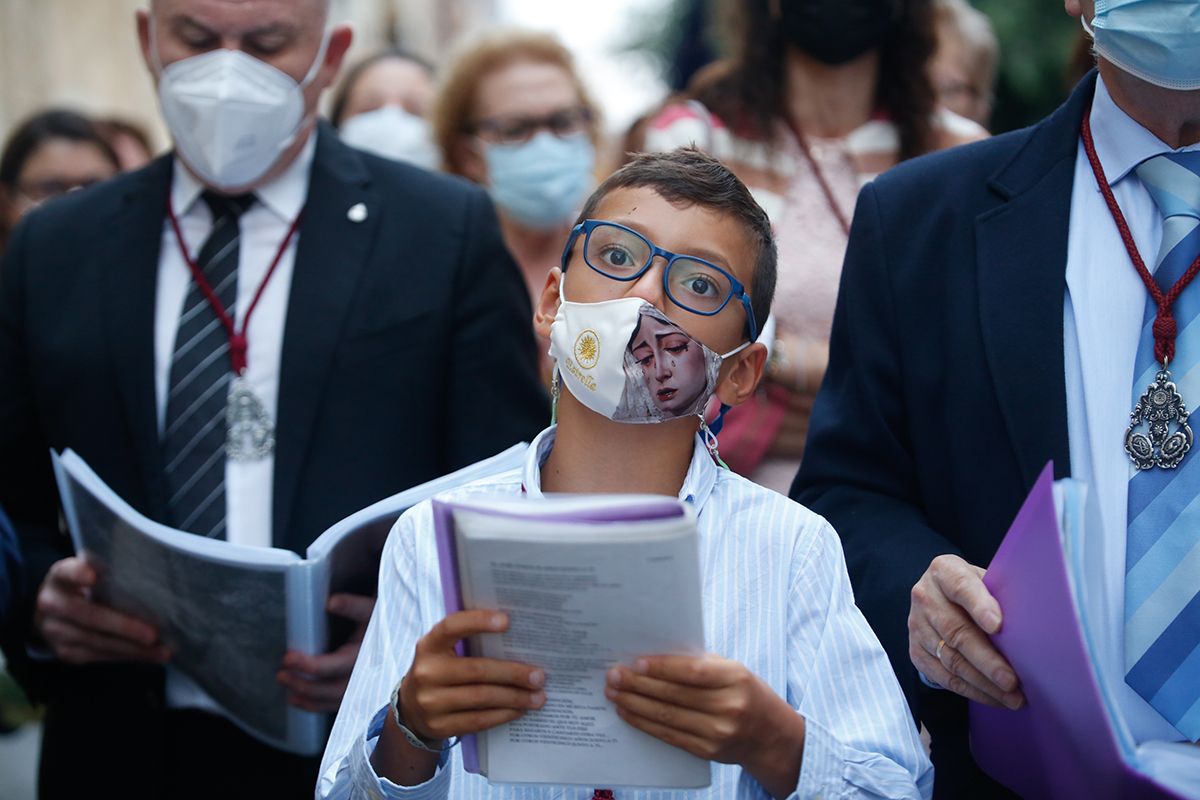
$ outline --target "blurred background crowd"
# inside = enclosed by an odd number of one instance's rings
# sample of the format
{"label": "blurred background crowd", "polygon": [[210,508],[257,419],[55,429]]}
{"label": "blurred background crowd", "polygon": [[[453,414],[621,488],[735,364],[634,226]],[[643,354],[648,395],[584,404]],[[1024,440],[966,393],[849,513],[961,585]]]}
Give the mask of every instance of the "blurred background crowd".
{"label": "blurred background crowd", "polygon": [[[1081,30],[1056,4],[1038,0],[920,0],[809,4],[826,18],[798,18],[777,0],[613,0],[599,5],[530,0],[333,0],[331,19],[355,24],[355,42],[337,90],[326,98],[326,117],[347,143],[376,153],[456,174],[487,188],[497,208],[504,238],[534,297],[557,259],[579,205],[594,186],[636,150],[665,150],[693,142],[728,163],[751,189],[775,225],[780,251],[779,310],[764,334],[772,348],[767,380],[756,399],[729,415],[720,449],[733,468],[786,493],[802,454],[813,397],[823,375],[840,270],[857,191],[867,180],[907,158],[1027,125],[1052,110],[1093,63]],[[56,197],[143,165],[170,147],[139,52],[132,17],[141,0],[5,0],[0,6],[0,187],[0,253],[21,214]],[[0,797],[31,797],[37,711],[24,704],[14,684],[0,677]]]}

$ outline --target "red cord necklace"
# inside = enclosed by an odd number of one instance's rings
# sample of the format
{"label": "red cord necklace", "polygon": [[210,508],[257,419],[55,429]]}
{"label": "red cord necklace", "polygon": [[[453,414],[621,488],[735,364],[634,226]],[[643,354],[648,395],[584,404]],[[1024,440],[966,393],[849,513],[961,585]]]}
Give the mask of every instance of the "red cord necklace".
{"label": "red cord necklace", "polygon": [[243,318],[241,331],[236,330],[235,321],[214,291],[187,248],[172,201],[168,198],[168,216],[175,234],[179,250],[195,281],[224,328],[229,339],[231,364],[234,374],[240,376],[246,371],[248,342],[247,335],[250,318],[298,228],[303,214],[303,209],[292,222],[252,300]]}
{"label": "red cord necklace", "polygon": [[[1153,328],[1155,358],[1161,366],[1153,381],[1135,404],[1125,436],[1125,449],[1136,468],[1142,470],[1157,467],[1169,469],[1177,467],[1192,446],[1193,433],[1187,421],[1189,413],[1167,366],[1175,355],[1177,325],[1171,309],[1174,302],[1200,271],[1200,254],[1191,264],[1182,276],[1164,293],[1141,257],[1126,220],[1109,185],[1096,150],[1091,130],[1090,109],[1084,115],[1081,127],[1082,142],[1098,186],[1105,200],[1132,263],[1157,308]],[[1148,433],[1139,430],[1144,425],[1148,426]]]}
{"label": "red cord necklace", "polygon": [[273,423],[263,404],[254,392],[244,374],[248,365],[248,329],[251,316],[298,229],[303,213],[303,209],[292,222],[243,317],[241,331],[237,330],[234,319],[215,292],[187,248],[172,201],[168,197],[167,212],[180,252],[198,286],[226,332],[229,341],[231,365],[235,377],[231,383],[226,405],[226,457],[234,461],[251,461],[263,458],[273,453],[275,440]]}

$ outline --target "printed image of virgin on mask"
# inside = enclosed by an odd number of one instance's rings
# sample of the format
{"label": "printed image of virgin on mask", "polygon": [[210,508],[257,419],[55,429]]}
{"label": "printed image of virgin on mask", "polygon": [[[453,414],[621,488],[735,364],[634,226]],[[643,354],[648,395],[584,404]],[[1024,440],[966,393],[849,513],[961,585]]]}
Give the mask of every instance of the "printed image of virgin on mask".
{"label": "printed image of virgin on mask", "polygon": [[639,313],[639,320],[624,353],[625,387],[619,404],[613,416],[615,420],[657,421],[684,417],[699,413],[708,394],[705,389],[715,381],[715,369],[710,370],[703,347],[653,306],[646,305]]}

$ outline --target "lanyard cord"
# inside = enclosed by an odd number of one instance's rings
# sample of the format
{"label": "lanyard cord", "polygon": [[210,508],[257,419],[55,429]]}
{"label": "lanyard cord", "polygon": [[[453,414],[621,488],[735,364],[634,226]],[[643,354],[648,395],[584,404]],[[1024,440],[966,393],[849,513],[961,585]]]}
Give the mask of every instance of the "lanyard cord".
{"label": "lanyard cord", "polygon": [[195,281],[224,328],[229,339],[231,363],[235,375],[242,375],[248,366],[247,355],[248,345],[247,334],[250,318],[298,228],[303,215],[303,208],[292,222],[266,274],[260,283],[244,316],[240,333],[236,330],[234,321],[187,249],[179,221],[173,207],[172,200],[168,198],[167,211],[179,249]]}
{"label": "lanyard cord", "polygon": [[1153,326],[1156,360],[1165,367],[1174,357],[1177,326],[1171,309],[1174,302],[1200,271],[1200,254],[1191,264],[1182,276],[1164,293],[1141,257],[1126,220],[1109,185],[1096,151],[1090,125],[1090,108],[1083,118],[1081,133],[1084,149],[1092,168],[1098,186],[1107,204],[1134,267],[1157,307],[1157,311]]}
{"label": "lanyard cord", "polygon": [[792,133],[804,158],[812,171],[819,185],[829,209],[838,222],[844,233],[849,237],[850,225],[849,220],[837,202],[830,186],[823,172],[813,156],[806,137],[797,122],[789,116],[785,114],[784,119]]}

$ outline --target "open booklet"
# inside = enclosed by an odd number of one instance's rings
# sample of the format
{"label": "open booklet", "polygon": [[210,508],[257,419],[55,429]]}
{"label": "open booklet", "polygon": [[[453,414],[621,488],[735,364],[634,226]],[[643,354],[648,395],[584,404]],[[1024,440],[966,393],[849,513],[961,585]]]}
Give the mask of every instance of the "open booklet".
{"label": "open booklet", "polygon": [[658,496],[597,496],[540,499],[478,498],[455,503],[432,501],[446,613],[472,608],[499,609],[509,614],[510,628],[506,633],[481,635],[460,646],[463,654],[535,664],[546,671],[546,705],[518,720],[463,739],[464,767],[495,782],[573,784],[597,787],[655,787],[696,788],[711,785],[711,767],[706,762],[635,729],[622,721],[604,694],[606,671],[615,664],[631,664],[638,656],[669,653],[702,654],[704,646],[696,520],[691,507],[677,499]]}
{"label": "open booklet", "polygon": [[1136,743],[1116,702],[1114,680],[1124,680],[1101,669],[1096,644],[1099,634],[1088,614],[1087,594],[1103,575],[1100,548],[1084,546],[1085,521],[1099,518],[1089,512],[1086,485],[1073,479],[1053,482],[1052,464],[1045,466],[987,570],[984,581],[1004,611],[1004,626],[991,640],[1019,674],[1028,704],[1017,712],[970,704],[971,747],[978,763],[991,776],[1026,798],[1111,798],[1115,799],[1200,798],[1200,747],[1178,742]]}
{"label": "open booklet", "polygon": [[325,607],[329,593],[340,592],[375,595],[382,546],[394,522],[405,510],[437,493],[520,465],[527,447],[518,444],[503,453],[459,471],[388,497],[336,523],[313,542],[303,558],[288,550],[238,545],[183,532],[145,518],[114,493],[74,451],[52,456],[65,516],[76,551],[98,570],[99,579],[93,595],[99,602],[153,623],[172,652],[172,663],[205,690],[233,722],[263,742],[299,754],[318,754],[326,744],[328,715],[296,709],[286,703],[287,691],[274,679],[287,649],[322,654],[340,637],[331,634]]}

